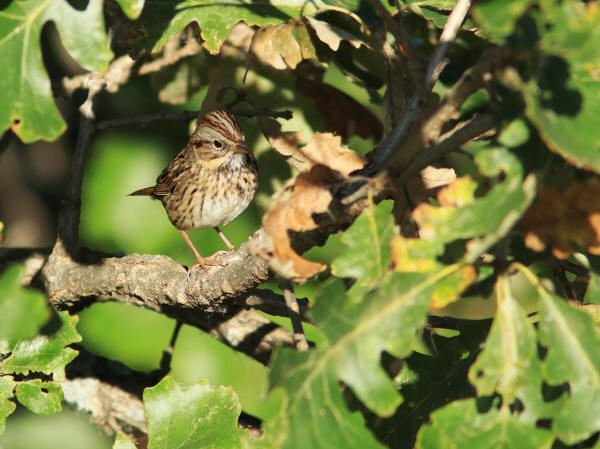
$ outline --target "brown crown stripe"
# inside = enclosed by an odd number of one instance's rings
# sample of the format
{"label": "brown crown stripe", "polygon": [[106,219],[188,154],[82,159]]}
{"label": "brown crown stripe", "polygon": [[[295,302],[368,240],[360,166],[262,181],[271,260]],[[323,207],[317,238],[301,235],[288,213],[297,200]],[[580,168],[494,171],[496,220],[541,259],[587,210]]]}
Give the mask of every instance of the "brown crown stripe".
{"label": "brown crown stripe", "polygon": [[221,110],[215,111],[205,115],[202,121],[202,125],[205,125],[215,130],[227,138],[234,141],[240,141],[244,140],[244,136],[234,116],[226,111]]}

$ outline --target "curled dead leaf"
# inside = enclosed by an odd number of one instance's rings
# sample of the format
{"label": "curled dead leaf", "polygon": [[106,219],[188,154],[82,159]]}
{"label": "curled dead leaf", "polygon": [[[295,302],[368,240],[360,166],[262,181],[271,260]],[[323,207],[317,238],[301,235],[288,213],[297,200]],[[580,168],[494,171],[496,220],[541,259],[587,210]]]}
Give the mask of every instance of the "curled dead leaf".
{"label": "curled dead leaf", "polygon": [[552,187],[543,187],[539,193],[539,202],[531,206],[524,215],[519,225],[524,234],[525,244],[534,251],[543,251],[550,242],[552,242],[552,254],[559,259],[567,258],[571,252],[571,244],[574,243],[585,248],[593,255],[600,255],[600,181],[594,179],[587,184],[579,183],[573,183],[565,193],[561,193]]}
{"label": "curled dead leaf", "polygon": [[306,17],[308,22],[315,32],[320,40],[329,46],[334,51],[338,50],[342,40],[349,42],[353,47],[358,48],[362,45],[366,45],[364,42],[345,30],[341,28],[323,21],[310,17]]}
{"label": "curled dead leaf", "polygon": [[300,148],[299,144],[303,138],[299,132],[283,132],[278,122],[268,117],[260,117],[259,123],[263,132],[267,137],[272,147],[281,154],[288,157],[289,164],[300,171],[307,171],[317,165],[324,165],[343,174],[348,174],[364,166],[365,160],[352,150],[341,144],[341,137],[328,133],[315,133],[306,146]]}
{"label": "curled dead leaf", "polygon": [[343,175],[323,165],[315,165],[307,172],[298,175],[288,197],[280,201],[268,212],[263,217],[263,225],[270,241],[252,247],[252,252],[258,256],[268,261],[271,267],[280,275],[300,283],[326,269],[326,265],[303,258],[293,249],[288,231],[303,232],[315,229],[319,226],[314,220],[314,215],[326,213],[333,196],[327,188],[343,180]]}

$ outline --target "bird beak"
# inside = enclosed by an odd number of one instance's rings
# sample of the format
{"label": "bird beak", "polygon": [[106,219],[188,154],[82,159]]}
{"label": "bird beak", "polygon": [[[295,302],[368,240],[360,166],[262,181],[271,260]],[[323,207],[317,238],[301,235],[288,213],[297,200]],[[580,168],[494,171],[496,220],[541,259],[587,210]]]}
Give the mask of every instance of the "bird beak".
{"label": "bird beak", "polygon": [[243,154],[247,154],[249,151],[247,146],[245,142],[237,142],[233,148],[233,152],[236,153]]}

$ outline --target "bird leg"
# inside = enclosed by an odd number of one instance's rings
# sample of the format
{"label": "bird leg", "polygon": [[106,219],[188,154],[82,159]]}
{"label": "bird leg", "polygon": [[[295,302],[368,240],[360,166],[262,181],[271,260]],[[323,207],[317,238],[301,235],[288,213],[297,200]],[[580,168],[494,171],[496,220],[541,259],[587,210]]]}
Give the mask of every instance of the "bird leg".
{"label": "bird leg", "polygon": [[228,251],[231,251],[235,249],[234,245],[230,242],[219,228],[215,226],[214,228],[217,233],[219,236],[223,241],[228,249]]}
{"label": "bird leg", "polygon": [[210,261],[206,259],[202,256],[200,254],[195,247],[187,234],[184,230],[178,229],[179,233],[181,234],[185,241],[196,257],[197,263],[189,267],[190,272],[197,268],[198,266],[202,268],[208,274],[207,264],[212,266],[217,265],[223,265],[223,262],[216,262]]}

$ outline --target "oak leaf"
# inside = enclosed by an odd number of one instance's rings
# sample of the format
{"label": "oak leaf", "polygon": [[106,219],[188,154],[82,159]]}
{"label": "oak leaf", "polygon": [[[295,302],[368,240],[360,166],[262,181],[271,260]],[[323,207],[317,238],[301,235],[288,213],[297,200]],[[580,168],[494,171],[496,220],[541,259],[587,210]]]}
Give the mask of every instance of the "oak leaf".
{"label": "oak leaf", "polygon": [[289,232],[303,232],[316,229],[318,225],[314,220],[315,215],[326,213],[333,196],[327,188],[343,180],[343,175],[321,164],[314,166],[307,172],[298,175],[288,197],[280,201],[268,212],[264,216],[262,221],[266,232],[271,242],[263,242],[262,246],[255,245],[252,250],[256,255],[267,260],[272,268],[280,275],[300,283],[326,269],[326,265],[305,259],[295,251],[290,240]]}
{"label": "oak leaf", "polygon": [[341,137],[328,133],[314,133],[311,139],[306,146],[300,148],[299,143],[304,139],[299,132],[283,132],[280,125],[273,119],[261,117],[259,121],[262,131],[267,137],[272,147],[281,154],[288,157],[288,163],[300,171],[307,171],[316,165],[324,165],[343,174],[348,174],[364,166],[365,162],[357,153],[341,144]]}

